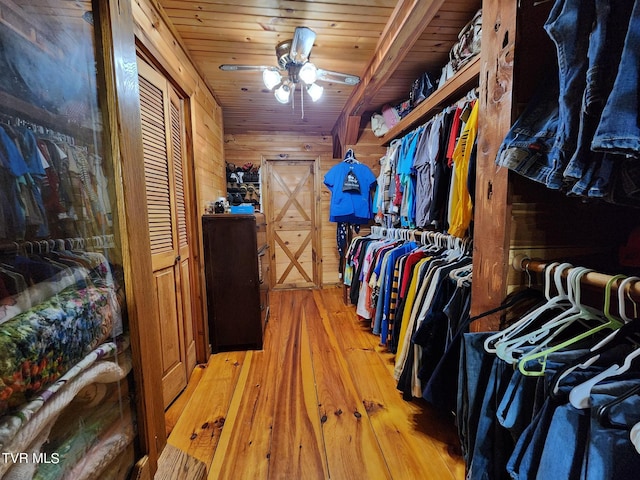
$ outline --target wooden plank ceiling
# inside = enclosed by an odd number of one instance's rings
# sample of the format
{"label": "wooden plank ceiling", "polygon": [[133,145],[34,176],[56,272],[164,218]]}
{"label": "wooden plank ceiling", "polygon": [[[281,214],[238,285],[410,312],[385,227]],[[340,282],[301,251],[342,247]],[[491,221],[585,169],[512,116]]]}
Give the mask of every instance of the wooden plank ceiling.
{"label": "wooden plank ceiling", "polygon": [[[350,96],[356,96],[350,103],[357,106],[357,115],[366,120],[385,103],[397,103],[407,98],[412,81],[424,71],[438,72],[447,60],[449,51],[462,27],[469,21],[482,2],[475,0],[326,0],[318,1],[296,0],[158,0],[181,38],[183,43],[223,109],[225,133],[233,134],[254,131],[289,131],[298,133],[327,135],[331,133]],[[307,26],[317,33],[310,60],[320,68],[358,75],[364,79],[369,68],[384,76],[372,85],[349,86],[337,83],[319,82],[324,88],[324,95],[316,104],[304,93],[304,119],[301,109],[300,89],[295,93],[295,106],[279,104],[263,84],[260,72],[225,72],[218,69],[220,64],[228,63],[277,66],[275,47],[279,42],[292,38],[296,26]],[[420,11],[426,21],[412,27],[410,12]],[[408,39],[413,45],[407,50],[403,29],[408,24],[416,36]],[[380,68],[380,62],[387,67],[392,64],[392,73]],[[355,112],[345,112],[349,116]]]}

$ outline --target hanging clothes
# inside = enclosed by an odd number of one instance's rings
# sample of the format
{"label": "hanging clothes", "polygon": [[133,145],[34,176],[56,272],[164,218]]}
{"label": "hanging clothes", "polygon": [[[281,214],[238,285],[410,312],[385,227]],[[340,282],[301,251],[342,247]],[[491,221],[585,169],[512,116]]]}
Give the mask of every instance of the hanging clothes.
{"label": "hanging clothes", "polygon": [[450,224],[448,232],[452,235],[461,238],[465,236],[471,222],[472,216],[473,205],[468,186],[469,182],[468,178],[470,161],[478,130],[478,120],[479,102],[475,101],[471,110],[453,154],[454,169],[454,173],[451,191]]}
{"label": "hanging clothes", "polygon": [[0,236],[20,240],[30,240],[51,237],[57,238],[88,237],[99,235],[111,222],[110,200],[101,157],[92,153],[88,147],[77,145],[73,138],[25,122],[19,118],[3,115],[3,121],[0,125],[0,180],[1,190],[0,215],[1,223]]}
{"label": "hanging clothes", "polygon": [[545,23],[545,31],[555,45],[558,59],[557,68],[552,77],[546,79],[506,136],[499,150],[496,163],[550,188],[563,191],[568,194],[602,199],[617,204],[640,206],[640,174],[637,167],[637,158],[640,151],[640,132],[638,128],[638,33],[640,25],[640,3],[636,1],[572,1],[556,0]]}
{"label": "hanging clothes", "polygon": [[[473,168],[473,149],[477,132],[477,113],[470,117],[476,97],[475,91],[470,91],[464,99],[435,115],[425,123],[402,137],[391,142],[380,162],[380,173],[377,179],[375,213],[376,223],[387,227],[421,228],[440,231],[448,231],[452,214],[451,209],[461,207],[460,211],[456,210],[456,222],[462,222],[462,227],[456,224],[455,231],[462,230],[461,238],[466,235],[472,214],[468,212],[467,205],[472,202],[465,198],[473,189],[475,182],[475,172]],[[457,158],[457,177],[468,187],[456,186],[460,191],[453,196],[454,152]],[[461,133],[461,128],[466,125],[466,131]]]}
{"label": "hanging clothes", "polygon": [[[612,315],[609,308],[612,283],[623,276],[613,276],[605,288],[603,311],[580,304],[580,279],[590,270],[563,264],[549,267],[546,274],[546,292],[556,291],[499,332],[465,333],[460,360],[463,366],[459,380],[461,395],[458,401],[459,431],[468,472],[467,479],[502,478],[565,478],[569,479],[634,478],[640,466],[640,457],[631,438],[633,429],[640,421],[640,368],[634,359],[640,355],[640,321],[626,316],[624,304],[624,281],[618,289],[619,307],[617,316]],[[562,270],[568,271],[566,285],[562,281]],[[552,268],[557,268],[552,281],[549,273]]]}
{"label": "hanging clothes", "polygon": [[444,411],[454,411],[457,394],[457,383],[448,372],[451,365],[458,362],[458,352],[462,332],[467,331],[470,301],[471,259],[466,245],[442,234],[422,232],[420,241],[404,229],[382,229],[382,233],[374,227],[371,235],[354,239],[348,250],[346,258],[348,268],[353,268],[351,289],[353,303],[353,291],[358,284],[358,292],[355,299],[356,311],[361,318],[370,320],[372,333],[380,337],[380,343],[396,354],[395,376],[406,399],[417,397],[425,398]]}
{"label": "hanging clothes", "polygon": [[373,217],[372,204],[372,192],[376,184],[376,178],[368,166],[358,162],[350,148],[343,161],[335,165],[325,174],[324,183],[332,193],[330,207],[330,222],[342,222],[354,224],[368,224]]}

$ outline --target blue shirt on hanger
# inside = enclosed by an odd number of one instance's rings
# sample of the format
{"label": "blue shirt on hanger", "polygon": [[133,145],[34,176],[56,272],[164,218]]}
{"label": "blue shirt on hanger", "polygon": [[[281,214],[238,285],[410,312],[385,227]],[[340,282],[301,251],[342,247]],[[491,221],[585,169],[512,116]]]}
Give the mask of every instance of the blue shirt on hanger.
{"label": "blue shirt on hanger", "polygon": [[[373,216],[372,209],[372,200],[371,191],[376,187],[376,178],[368,166],[355,161],[351,162],[344,161],[331,168],[324,177],[324,184],[331,190],[330,217],[330,222],[342,222],[358,224],[364,224],[369,222]],[[349,181],[355,177],[357,181]]]}

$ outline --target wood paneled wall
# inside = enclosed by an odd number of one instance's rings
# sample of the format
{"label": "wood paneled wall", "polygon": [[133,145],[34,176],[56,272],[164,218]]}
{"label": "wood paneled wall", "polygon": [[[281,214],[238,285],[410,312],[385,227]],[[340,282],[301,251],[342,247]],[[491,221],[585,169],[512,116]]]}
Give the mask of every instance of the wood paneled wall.
{"label": "wood paneled wall", "polygon": [[226,194],[222,109],[205,83],[202,76],[197,70],[163,11],[154,0],[134,0],[133,5],[133,12],[136,25],[136,36],[139,46],[177,86],[189,98],[191,111],[192,148],[194,161],[194,173],[197,201],[197,214],[203,213],[206,203]]}
{"label": "wood paneled wall", "polygon": [[[332,141],[331,136],[307,136],[281,132],[276,134],[255,132],[243,134],[224,135],[226,161],[239,166],[249,162],[260,166],[263,158],[280,158],[293,160],[312,157],[321,159],[318,168],[320,178],[318,183],[321,184],[325,173],[335,162],[332,158]],[[323,284],[337,282],[338,260],[335,244],[335,225],[328,222],[328,211],[329,191],[322,185],[321,192],[317,192],[320,196],[320,244],[319,249],[322,259],[320,277]],[[334,232],[331,239],[330,231]]]}
{"label": "wood paneled wall", "polygon": [[131,3],[135,25],[134,31],[138,48],[142,55],[170,80],[185,99],[187,118],[186,151],[193,165],[192,171],[185,173],[185,179],[193,189],[195,200],[192,210],[195,214],[190,225],[191,234],[195,241],[191,243],[193,250],[191,254],[199,274],[195,274],[192,303],[196,306],[194,312],[194,326],[196,334],[196,361],[205,362],[209,354],[207,329],[205,320],[206,316],[204,269],[204,262],[201,247],[202,236],[200,218],[205,208],[206,203],[226,194],[222,109],[194,65],[163,11],[154,0],[135,0]]}
{"label": "wood paneled wall", "polygon": [[[313,154],[320,158],[319,172],[321,185],[325,173],[342,158],[333,159],[333,148],[331,135],[313,136],[296,135],[286,132],[264,134],[256,133],[225,135],[221,108],[213,93],[207,87],[172,26],[155,0],[133,0],[133,10],[138,44],[177,85],[190,98],[193,141],[191,147],[193,151],[198,214],[204,212],[206,203],[226,194],[225,161],[240,165],[249,162],[259,165],[263,157],[275,157],[281,154],[287,154],[293,159],[296,153]],[[322,265],[321,279],[323,285],[339,283],[338,268],[338,256],[336,246],[336,225],[328,221],[329,216],[330,192],[322,185],[319,193],[321,222],[320,226]],[[357,158],[371,167],[376,176],[379,171],[379,160],[385,151],[367,125],[356,144],[344,146],[354,148]]]}
{"label": "wood paneled wall", "polygon": [[[331,167],[343,159],[333,157],[332,136],[306,136],[291,134],[284,131],[276,134],[252,133],[229,135],[225,135],[225,160],[238,166],[248,162],[259,165],[263,157],[272,158],[287,154],[289,159],[296,159],[296,153],[308,158],[310,154],[320,158],[319,173],[320,192],[317,192],[320,199],[320,232],[322,264],[321,281],[323,285],[336,284],[340,282],[338,274],[338,265],[339,259],[336,247],[336,224],[329,222],[329,209],[331,196],[330,192],[322,183],[324,176]],[[365,130],[358,144],[352,146],[358,160],[369,165],[376,175],[379,171],[379,159],[384,153],[384,149],[377,145],[376,140],[370,130]]]}

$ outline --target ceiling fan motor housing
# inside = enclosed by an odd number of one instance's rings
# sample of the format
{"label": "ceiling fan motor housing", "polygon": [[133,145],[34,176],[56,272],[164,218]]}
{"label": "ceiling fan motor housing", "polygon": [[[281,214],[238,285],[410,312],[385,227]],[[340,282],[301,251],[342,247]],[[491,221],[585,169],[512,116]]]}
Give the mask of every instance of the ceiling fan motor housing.
{"label": "ceiling fan motor housing", "polygon": [[290,56],[290,51],[292,42],[292,38],[281,42],[277,44],[276,49],[276,55],[280,68],[287,69],[290,64],[294,64]]}

